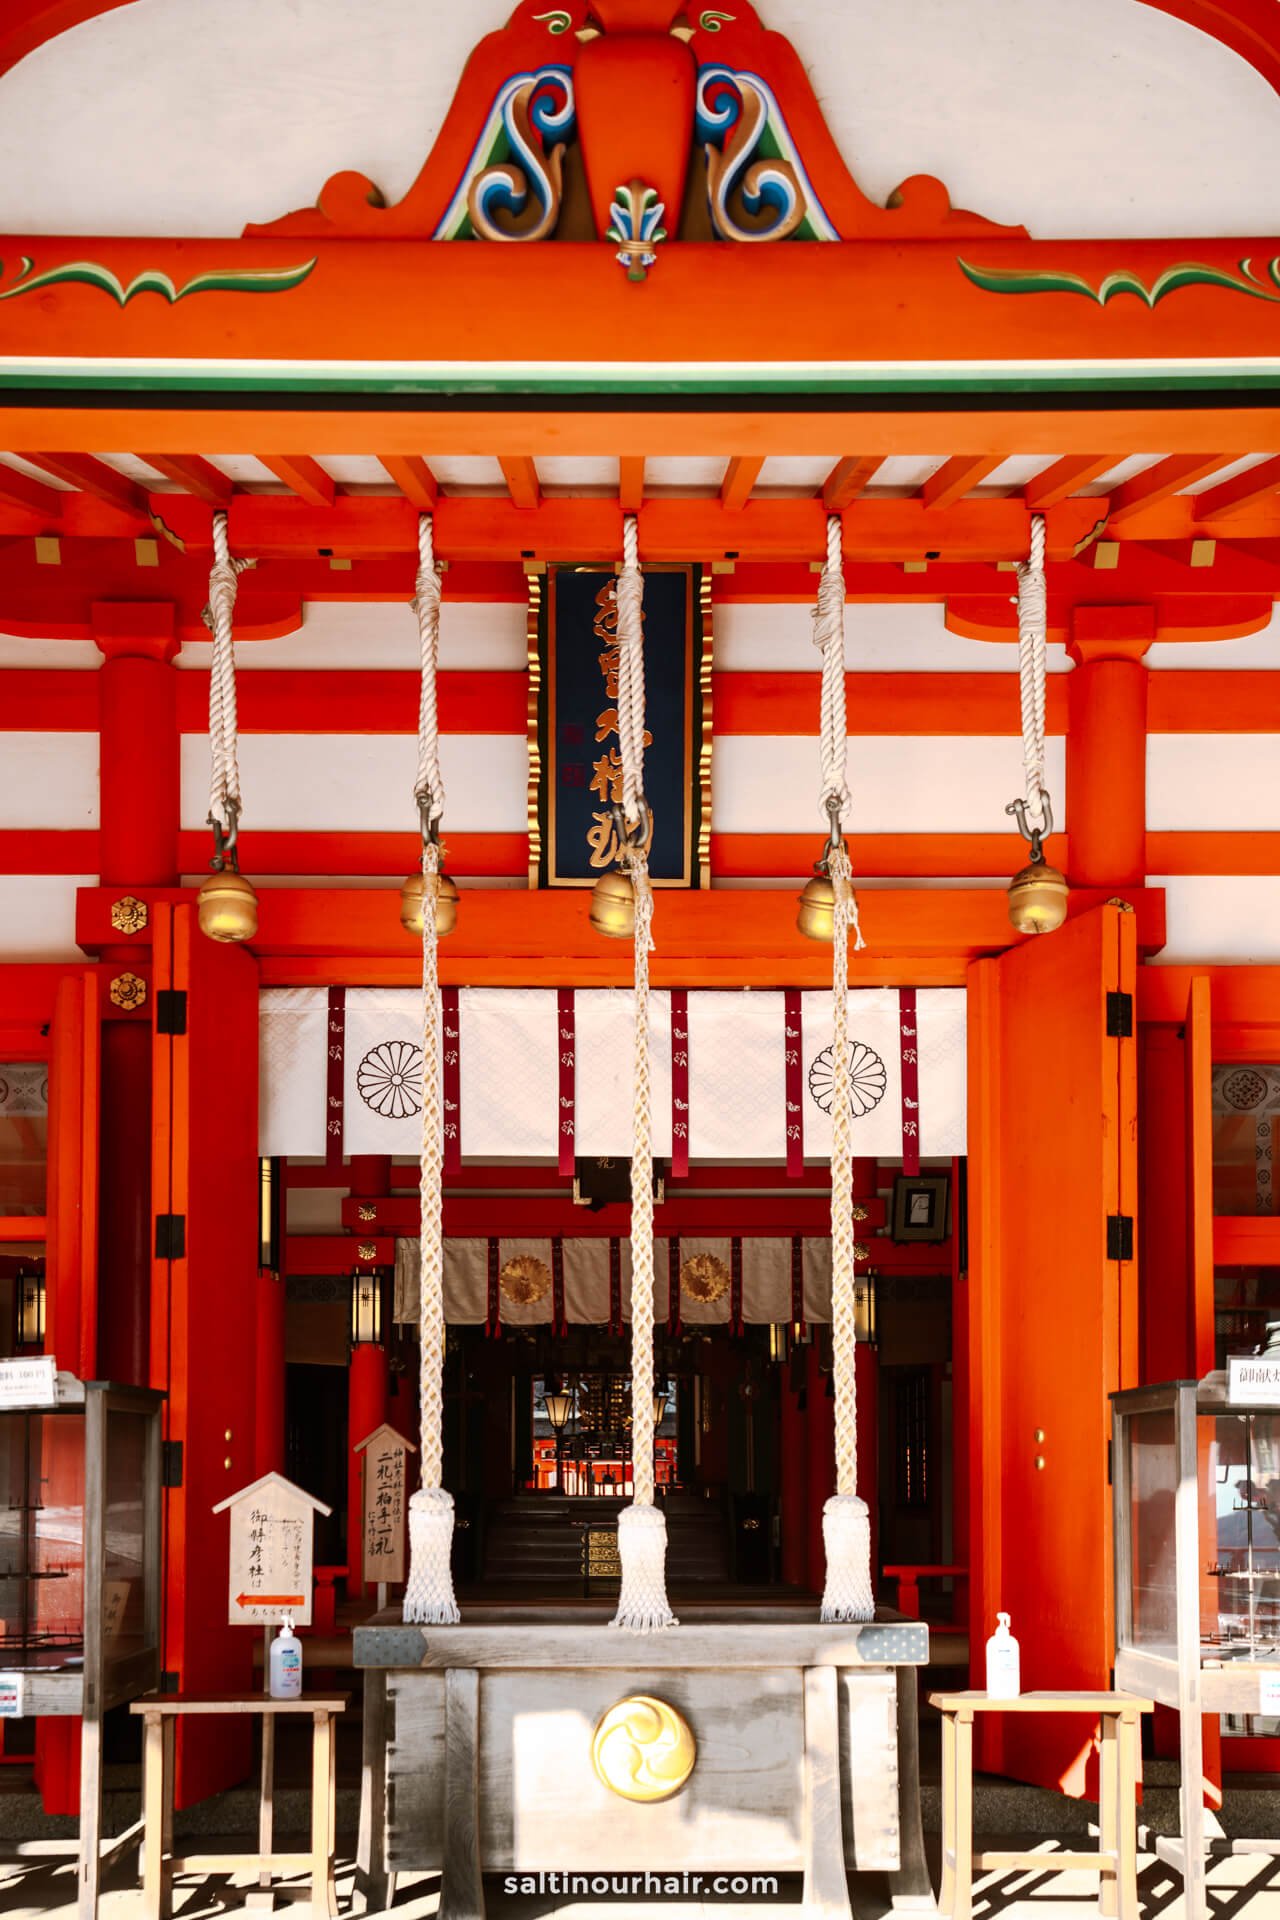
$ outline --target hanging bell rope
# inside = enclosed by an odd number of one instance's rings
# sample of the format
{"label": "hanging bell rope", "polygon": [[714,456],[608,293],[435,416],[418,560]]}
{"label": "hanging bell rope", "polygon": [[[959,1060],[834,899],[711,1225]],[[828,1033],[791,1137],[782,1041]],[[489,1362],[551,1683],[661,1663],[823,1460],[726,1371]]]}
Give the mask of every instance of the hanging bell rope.
{"label": "hanging bell rope", "polygon": [[830,515],[827,526],[827,557],[818,592],[814,639],[823,655],[821,725],[822,800],[831,825],[825,863],[832,891],[833,987],[831,1198],[832,1262],[832,1323],[836,1464],[836,1493],[826,1502],[822,1519],[827,1572],[820,1616],[825,1621],[866,1621],[874,1618],[869,1512],[857,1491],[855,1264],[857,1251],[852,1210],[852,1119],[848,1022],[848,952],[851,933],[857,950],[863,948],[848,852],[843,837],[843,816],[848,805],[844,627],[845,589],[840,516]]}
{"label": "hanging bell rope", "polygon": [[214,939],[230,942],[251,938],[258,928],[255,890],[239,873],[238,830],[242,805],[238,761],[238,731],[233,622],[240,573],[256,564],[252,559],[233,559],[230,555],[226,512],[220,510],[212,518],[213,559],[210,573],[209,598],[202,617],[212,636],[209,703],[211,777],[208,819],[215,841],[211,875],[198,892],[198,916],[201,929]]}
{"label": "hanging bell rope", "polygon": [[[844,631],[845,584],[842,548],[842,521],[837,513],[827,519],[827,549],[814,614],[814,643],[822,655],[820,728],[819,733],[821,778],[820,803],[828,821],[828,840],[815,867],[815,878],[806,884],[800,899],[799,927],[809,937],[823,940],[834,937],[834,881],[831,864],[833,854],[843,847],[843,820],[851,800],[847,777],[847,736]],[[850,888],[850,921],[857,951],[866,945],[860,929],[856,897]]]}
{"label": "hanging bell rope", "polygon": [[418,769],[414,790],[423,831],[421,877],[423,1078],[420,1165],[420,1229],[419,1378],[421,1480],[409,1503],[410,1562],[403,1607],[404,1621],[417,1624],[455,1624],[460,1620],[450,1568],[455,1511],[451,1494],[443,1487],[444,1257],[442,1194],[444,1144],[441,1084],[441,1013],[438,974],[437,896],[441,879],[438,825],[445,801],[439,763],[436,675],[437,670],[440,585],[434,562],[431,517],[423,513],[419,522],[420,563],[415,604],[421,639],[422,679],[419,714]]}
{"label": "hanging bell rope", "polygon": [[643,583],[638,560],[637,518],[629,514],[624,520],[623,566],[617,580],[618,718],[622,766],[622,804],[616,819],[634,895],[634,1031],[630,1241],[632,1257],[631,1333],[633,1500],[619,1515],[618,1534],[622,1586],[613,1625],[641,1633],[677,1625],[665,1594],[666,1516],[654,1504],[654,1213],[649,1028],[649,970],[653,901],[648,871],[649,812],[643,789],[644,720]]}
{"label": "hanging bell rope", "polygon": [[1030,847],[1030,862],[1013,879],[1009,891],[1009,912],[1012,923],[1019,932],[1038,933],[1055,930],[1065,919],[1068,889],[1064,877],[1043,860],[1042,840],[1053,830],[1053,815],[1047,785],[1045,739],[1047,620],[1047,587],[1045,571],[1046,523],[1043,515],[1031,516],[1029,557],[1017,567],[1017,591],[1020,711],[1024,772],[1024,794],[1006,807]]}
{"label": "hanging bell rope", "polygon": [[[441,577],[434,558],[432,515],[423,512],[419,517],[419,563],[416,576],[414,605],[419,631],[421,661],[417,768],[414,791],[424,845],[429,839],[440,853],[440,827],[445,801],[444,781],[440,762],[437,687],[441,593]],[[426,883],[421,869],[407,876],[401,890],[401,924],[413,934],[422,932]],[[434,894],[437,935],[450,933],[457,920],[457,887],[438,862]]]}

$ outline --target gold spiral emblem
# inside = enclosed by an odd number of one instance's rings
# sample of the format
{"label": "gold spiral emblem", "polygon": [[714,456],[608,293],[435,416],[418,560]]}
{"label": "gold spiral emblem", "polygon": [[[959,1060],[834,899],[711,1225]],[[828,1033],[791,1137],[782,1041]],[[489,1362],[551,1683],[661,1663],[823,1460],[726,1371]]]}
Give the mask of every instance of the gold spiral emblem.
{"label": "gold spiral emblem", "polygon": [[706,1304],[717,1302],[728,1290],[732,1281],[729,1270],[718,1257],[708,1254],[697,1254],[684,1261],[680,1270],[680,1286],[691,1300]]}
{"label": "gold spiral emblem", "polygon": [[597,1725],[592,1742],[592,1763],[598,1779],[613,1792],[631,1801],[649,1803],[667,1799],[680,1790],[689,1778],[696,1760],[696,1741],[686,1719],[669,1704],[651,1696],[629,1696],[610,1708]]}
{"label": "gold spiral emblem", "polygon": [[552,1275],[544,1262],[532,1255],[518,1255],[508,1259],[501,1269],[500,1286],[503,1296],[514,1305],[523,1306],[536,1304],[544,1298],[552,1284]]}

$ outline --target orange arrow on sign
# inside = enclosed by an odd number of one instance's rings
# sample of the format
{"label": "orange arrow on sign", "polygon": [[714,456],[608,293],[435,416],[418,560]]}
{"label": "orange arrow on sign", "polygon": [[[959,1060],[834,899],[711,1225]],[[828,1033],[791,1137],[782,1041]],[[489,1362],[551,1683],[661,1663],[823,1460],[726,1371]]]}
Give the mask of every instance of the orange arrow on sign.
{"label": "orange arrow on sign", "polygon": [[305,1596],[301,1594],[284,1595],[262,1594],[249,1595],[242,1592],[236,1596],[236,1603],[242,1608],[253,1605],[278,1607],[291,1606],[299,1606],[303,1604]]}

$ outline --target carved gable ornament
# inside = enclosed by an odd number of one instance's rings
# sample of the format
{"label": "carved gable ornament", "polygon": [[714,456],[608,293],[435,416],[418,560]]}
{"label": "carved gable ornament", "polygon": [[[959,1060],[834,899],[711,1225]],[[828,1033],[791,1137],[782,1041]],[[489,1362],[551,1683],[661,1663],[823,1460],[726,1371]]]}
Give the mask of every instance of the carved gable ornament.
{"label": "carved gable ornament", "polygon": [[746,0],[721,9],[673,6],[670,0],[580,0],[564,8],[523,0],[504,29],[487,36],[471,53],[442,129],[413,186],[400,202],[388,207],[375,184],[357,172],[338,172],[324,185],[316,205],[246,231],[255,236],[483,240],[507,243],[608,240],[631,278],[642,279],[666,242],[721,240],[744,243],[952,238],[1024,234],[952,207],[946,188],[930,175],[912,176],[879,208],[860,191],[836,148],[801,62],[786,37],[766,30]]}

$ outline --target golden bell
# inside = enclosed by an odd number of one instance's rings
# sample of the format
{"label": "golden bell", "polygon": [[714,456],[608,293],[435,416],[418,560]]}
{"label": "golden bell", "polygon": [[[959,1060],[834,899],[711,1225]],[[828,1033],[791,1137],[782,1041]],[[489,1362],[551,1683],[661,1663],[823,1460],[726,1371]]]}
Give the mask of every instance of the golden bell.
{"label": "golden bell", "polygon": [[1054,931],[1061,926],[1066,916],[1069,888],[1063,874],[1042,860],[1031,862],[1015,875],[1008,887],[1008,914],[1015,931],[1024,934],[1040,934]]}
{"label": "golden bell", "polygon": [[835,895],[833,883],[826,873],[816,873],[805,885],[799,897],[797,920],[798,929],[806,938],[830,944],[834,942],[834,909]]}
{"label": "golden bell", "polygon": [[197,895],[198,921],[201,931],[211,939],[225,943],[236,943],[252,939],[258,930],[258,905],[256,893],[251,883],[236,870],[229,868],[212,873],[202,884]]}
{"label": "golden bell", "polygon": [[[421,936],[423,929],[423,905],[424,875],[419,870],[407,876],[400,892],[400,920],[406,931]],[[435,928],[437,937],[443,937],[454,930],[457,921],[458,891],[455,883],[447,873],[440,871],[437,877],[435,912]]]}
{"label": "golden bell", "polygon": [[596,932],[611,938],[630,939],[635,935],[635,900],[633,883],[630,874],[617,871],[607,871],[598,878],[592,889],[590,908],[590,925]]}

